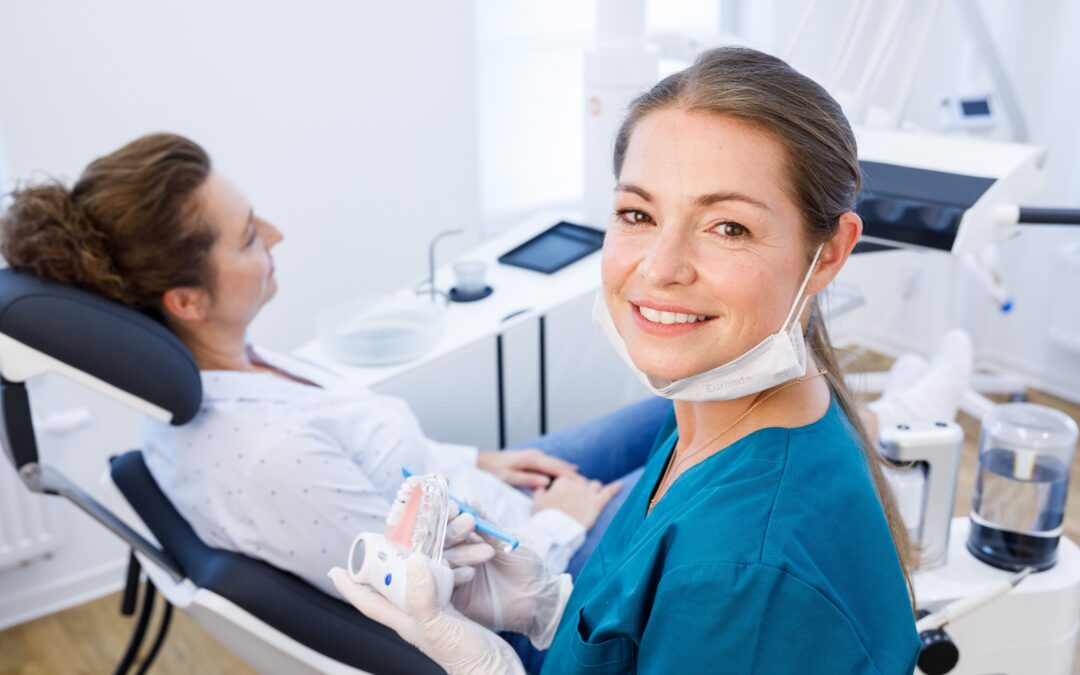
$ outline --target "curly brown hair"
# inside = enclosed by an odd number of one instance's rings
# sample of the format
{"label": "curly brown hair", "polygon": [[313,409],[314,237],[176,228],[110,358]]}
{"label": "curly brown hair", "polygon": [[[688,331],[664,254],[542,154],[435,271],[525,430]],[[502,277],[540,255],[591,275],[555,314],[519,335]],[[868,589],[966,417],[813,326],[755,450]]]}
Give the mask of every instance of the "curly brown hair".
{"label": "curly brown hair", "polygon": [[72,284],[160,318],[162,294],[176,287],[211,287],[210,251],[216,237],[215,231],[200,215],[194,194],[211,173],[211,159],[204,149],[191,140],[175,134],[161,133],[146,135],[90,163],[70,191],[56,180],[15,190],[11,207],[0,219],[0,252],[12,267],[27,269],[43,279]]}

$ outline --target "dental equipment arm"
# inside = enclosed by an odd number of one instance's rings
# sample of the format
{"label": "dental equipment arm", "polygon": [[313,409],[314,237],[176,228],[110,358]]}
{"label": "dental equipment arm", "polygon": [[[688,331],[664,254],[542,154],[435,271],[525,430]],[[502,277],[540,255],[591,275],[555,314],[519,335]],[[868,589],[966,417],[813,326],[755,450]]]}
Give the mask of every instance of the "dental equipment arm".
{"label": "dental equipment arm", "polygon": [[522,664],[508,643],[495,633],[458,614],[453,608],[441,609],[438,603],[436,585],[429,562],[422,554],[412,554],[406,562],[407,587],[405,609],[401,609],[365,584],[354,583],[343,569],[334,568],[329,575],[336,588],[351,604],[368,617],[392,629],[452,675],[524,675]]}
{"label": "dental equipment arm", "polygon": [[1014,302],[1003,280],[1000,263],[997,244],[992,244],[977,252],[968,254],[961,258],[964,267],[971,273],[972,277],[983,289],[1002,313],[1009,313],[1013,308]]}
{"label": "dental equipment arm", "polygon": [[1026,568],[990,586],[984,590],[959,599],[928,615],[918,620],[916,624],[916,629],[920,634],[925,631],[939,629],[951,622],[983,606],[1008,592],[1017,585],[1032,572],[1032,568]]}
{"label": "dental equipment arm", "polygon": [[1080,209],[1072,208],[1052,208],[1018,207],[1017,222],[1023,224],[1062,225],[1080,225]]}
{"label": "dental equipment arm", "polygon": [[1000,227],[1023,224],[1028,225],[1080,225],[1080,208],[1048,207],[1031,207],[1009,204],[998,207],[995,213],[995,223]]}

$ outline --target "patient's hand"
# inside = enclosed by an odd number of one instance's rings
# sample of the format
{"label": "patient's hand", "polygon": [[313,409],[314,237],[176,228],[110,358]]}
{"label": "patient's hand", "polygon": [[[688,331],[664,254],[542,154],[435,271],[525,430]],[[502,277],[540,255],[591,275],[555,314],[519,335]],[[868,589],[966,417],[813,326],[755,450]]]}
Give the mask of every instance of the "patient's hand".
{"label": "patient's hand", "polygon": [[477,467],[495,475],[511,485],[530,488],[539,488],[548,486],[553,478],[565,475],[577,475],[577,466],[547,454],[537,449],[486,451],[480,452],[477,459]]}
{"label": "patient's hand", "polygon": [[534,512],[547,508],[555,508],[564,512],[579,522],[587,529],[591,528],[604,508],[621,488],[621,482],[615,481],[605,486],[599,481],[586,479],[577,475],[557,478],[550,487],[537,489],[534,493],[532,507]]}

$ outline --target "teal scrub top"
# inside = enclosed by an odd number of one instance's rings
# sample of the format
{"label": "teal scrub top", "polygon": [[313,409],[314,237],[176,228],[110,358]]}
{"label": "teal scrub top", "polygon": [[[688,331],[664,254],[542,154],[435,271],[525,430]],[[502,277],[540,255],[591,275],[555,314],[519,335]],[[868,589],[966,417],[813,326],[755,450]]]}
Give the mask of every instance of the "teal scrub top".
{"label": "teal scrub top", "polygon": [[754,432],[684,472],[646,518],[647,506],[678,438],[673,414],[665,421],[641,478],[580,573],[544,665],[544,674],[640,672],[649,673],[830,673],[912,674],[918,656],[919,642],[902,572],[888,526],[848,419],[834,398],[823,418],[800,428],[766,428]]}

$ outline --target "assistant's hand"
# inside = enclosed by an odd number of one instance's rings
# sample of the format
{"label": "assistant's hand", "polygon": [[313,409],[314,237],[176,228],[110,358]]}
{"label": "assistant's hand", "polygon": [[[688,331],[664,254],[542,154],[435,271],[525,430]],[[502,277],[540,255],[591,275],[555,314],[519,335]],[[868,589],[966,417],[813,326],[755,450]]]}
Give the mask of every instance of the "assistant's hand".
{"label": "assistant's hand", "polygon": [[564,476],[554,480],[550,487],[537,489],[533,495],[532,510],[536,512],[546,508],[554,508],[564,512],[582,524],[586,530],[592,527],[605,507],[622,487],[621,482],[617,481],[605,485],[595,480],[588,480],[579,476]]}
{"label": "assistant's hand", "polygon": [[481,451],[477,458],[477,466],[481,469],[493,474],[513,486],[532,488],[547,487],[553,478],[566,475],[577,475],[577,466],[536,449],[521,449],[523,450]]}
{"label": "assistant's hand", "polygon": [[[455,589],[451,598],[452,604],[467,617],[489,628],[526,634],[538,649],[545,649],[550,645],[572,588],[569,574],[552,575],[541,558],[528,547],[521,546],[510,552],[505,551],[502,542],[474,533],[475,521],[469,513],[456,516],[448,525],[444,558],[455,570]],[[474,571],[466,579],[459,573],[467,569]]]}
{"label": "assistant's hand", "polygon": [[[492,559],[495,554],[494,548],[480,537],[475,531],[476,522],[471,514],[462,514],[456,503],[452,501],[449,504],[448,521],[444,539],[444,553],[443,558],[451,568],[454,580],[452,584],[455,588],[474,579],[476,568]],[[453,549],[453,554],[448,554]]]}
{"label": "assistant's hand", "polygon": [[408,611],[403,611],[366,584],[355,583],[342,568],[333,568],[329,575],[338,591],[356,608],[370,618],[392,629],[452,675],[524,675],[522,664],[510,646],[499,636],[457,613],[452,607],[445,610],[438,608],[435,580],[428,565],[430,561],[421,554],[413,554],[406,562],[407,586],[406,602]]}

